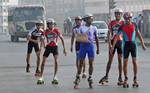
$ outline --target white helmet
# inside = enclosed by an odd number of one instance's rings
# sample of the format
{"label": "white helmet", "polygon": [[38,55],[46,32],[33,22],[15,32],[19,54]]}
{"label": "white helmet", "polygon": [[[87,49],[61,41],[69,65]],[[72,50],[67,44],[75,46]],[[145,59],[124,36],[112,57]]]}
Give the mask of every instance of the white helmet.
{"label": "white helmet", "polygon": [[52,18],[48,18],[47,23],[55,23],[55,20]]}
{"label": "white helmet", "polygon": [[36,21],[35,24],[37,26],[43,25],[43,21],[39,19],[39,20]]}
{"label": "white helmet", "polygon": [[36,21],[36,24],[43,24],[43,21],[39,19],[39,20]]}
{"label": "white helmet", "polygon": [[117,13],[123,13],[123,10],[119,8],[117,8],[117,10],[116,8],[114,12]]}

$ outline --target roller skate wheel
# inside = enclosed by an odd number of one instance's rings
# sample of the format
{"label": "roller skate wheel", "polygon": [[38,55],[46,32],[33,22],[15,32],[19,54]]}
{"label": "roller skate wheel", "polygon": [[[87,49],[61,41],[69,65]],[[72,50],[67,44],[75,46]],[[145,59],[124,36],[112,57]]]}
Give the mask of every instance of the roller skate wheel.
{"label": "roller skate wheel", "polygon": [[132,88],[135,88],[140,87],[138,86],[140,85],[136,84],[131,85],[134,87]]}
{"label": "roller skate wheel", "polygon": [[39,85],[44,84],[44,81],[42,80],[38,80],[37,83]]}
{"label": "roller skate wheel", "polygon": [[122,82],[118,82],[117,85],[120,86],[124,84]]}
{"label": "roller skate wheel", "polygon": [[57,80],[53,80],[52,83],[52,84],[56,84],[57,86],[58,82]]}
{"label": "roller skate wheel", "polygon": [[127,84],[123,85],[123,88],[129,88],[129,86],[130,85]]}

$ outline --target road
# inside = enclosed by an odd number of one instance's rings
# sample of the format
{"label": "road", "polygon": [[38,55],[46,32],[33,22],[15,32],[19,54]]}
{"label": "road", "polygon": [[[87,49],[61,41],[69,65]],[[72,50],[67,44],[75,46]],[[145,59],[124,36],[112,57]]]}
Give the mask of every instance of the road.
{"label": "road", "polygon": [[[0,93],[80,93],[132,93],[149,93],[150,89],[149,87],[150,85],[149,81],[150,73],[149,75],[150,69],[150,61],[149,63],[150,57],[149,58],[150,52],[150,48],[149,48],[145,51],[142,50],[140,46],[138,49],[138,54],[139,72],[138,77],[139,75],[138,81],[139,79],[140,87],[138,88],[133,88],[131,87],[133,78],[132,67],[131,58],[128,66],[129,76],[129,82],[130,86],[127,90],[117,85],[118,72],[117,69],[117,62],[116,55],[110,73],[109,82],[107,85],[103,86],[98,84],[99,79],[105,74],[105,69],[107,61],[108,50],[107,49],[107,44],[102,42],[101,41],[100,48],[100,54],[96,56],[94,64],[94,69],[93,78],[94,80],[93,89],[88,89],[88,86],[87,79],[82,79],[78,90],[73,89],[73,82],[75,78],[76,69],[75,64],[75,53],[76,52],[72,53],[69,51],[70,45],[70,41],[69,37],[65,37],[65,42],[67,49],[68,53],[66,57],[63,54],[61,43],[59,43],[60,56],[59,57],[59,71],[58,73],[59,85],[53,85],[52,86],[51,81],[53,77],[53,60],[52,55],[50,56],[46,65],[45,71],[44,74],[45,84],[43,85],[36,85],[36,80],[38,80],[34,77],[35,67],[35,53],[33,53],[32,57],[32,61],[31,66],[32,64],[31,73],[28,73],[30,74],[25,73],[25,67],[26,63],[25,60],[27,48],[27,46],[26,42],[23,38],[20,42],[16,43],[9,42],[9,38],[5,37],[0,37],[0,89]],[[86,66],[88,67],[88,63]]]}

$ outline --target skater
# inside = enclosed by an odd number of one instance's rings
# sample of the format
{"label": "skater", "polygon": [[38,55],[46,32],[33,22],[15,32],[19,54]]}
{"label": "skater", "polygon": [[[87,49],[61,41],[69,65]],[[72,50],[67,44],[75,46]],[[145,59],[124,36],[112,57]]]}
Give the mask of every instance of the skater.
{"label": "skater", "polygon": [[55,19],[49,18],[47,22],[47,30],[45,31],[45,35],[47,43],[46,46],[43,56],[43,60],[41,66],[41,72],[39,76],[40,76],[39,80],[38,80],[37,84],[41,84],[40,82],[41,80],[42,84],[44,83],[43,76],[44,69],[45,63],[46,62],[48,57],[50,53],[52,53],[54,58],[54,75],[53,79],[52,84],[58,84],[58,80],[56,76],[58,69],[58,47],[57,42],[59,37],[60,38],[63,46],[63,51],[66,56],[66,51],[64,41],[62,34],[61,34],[59,29],[55,27],[56,23],[54,20]]}
{"label": "skater", "polygon": [[[70,48],[71,52],[73,52],[73,48],[74,40],[76,36],[76,33],[78,33],[81,25],[82,25],[82,17],[81,16],[77,16],[76,18],[75,16],[75,21],[76,25],[73,29],[71,41],[71,50]],[[76,41],[75,40],[75,44],[76,56],[76,67],[78,70],[79,62],[79,54],[80,46],[80,42]],[[83,64],[83,73],[82,78],[86,78],[85,67],[86,65],[84,61]]]}
{"label": "skater", "polygon": [[44,26],[42,21],[40,20],[38,20],[37,24],[36,22],[36,27],[33,31],[29,32],[29,33],[27,37],[28,45],[27,54],[26,61],[27,63],[26,68],[26,72],[29,73],[30,71],[30,59],[33,47],[36,53],[37,58],[37,62],[36,67],[35,76],[40,73],[40,68],[39,70],[40,62],[40,52],[42,48],[43,43],[42,43],[44,39],[44,37],[43,39],[44,35],[43,26]]}
{"label": "skater", "polygon": [[122,32],[123,38],[123,43],[124,41],[123,48],[123,59],[124,63],[123,65],[124,79],[123,86],[124,88],[128,88],[129,87],[128,82],[127,70],[128,60],[129,55],[131,52],[133,67],[133,71],[134,75],[133,80],[133,87],[137,87],[139,86],[137,80],[137,71],[138,73],[137,69],[138,71],[137,62],[137,50],[136,37],[138,36],[141,42],[142,46],[142,48],[145,50],[146,49],[143,38],[142,37],[136,24],[131,21],[132,19],[133,14],[130,12],[125,12],[123,16],[125,21],[123,25],[119,28],[118,33],[115,39],[114,40],[114,41],[111,51],[115,50],[114,49],[115,43],[116,45],[117,38]]}
{"label": "skater", "polygon": [[85,25],[81,26],[80,30],[79,28],[79,33],[77,33],[77,35],[76,40],[80,42],[79,60],[80,60],[77,74],[76,75],[75,84],[74,88],[77,89],[80,81],[80,75],[82,70],[83,64],[87,53],[88,57],[89,63],[89,71],[88,69],[89,73],[88,81],[89,83],[89,88],[90,88],[94,87],[92,86],[93,80],[92,81],[93,65],[95,55],[94,40],[96,41],[96,46],[97,48],[96,53],[99,54],[99,45],[98,38],[96,34],[97,32],[97,28],[94,26],[92,26],[93,19],[93,15],[91,14],[86,15],[83,19],[86,23]]}
{"label": "skater", "polygon": [[121,9],[115,9],[114,13],[115,15],[115,20],[112,20],[109,24],[108,40],[109,48],[109,57],[108,62],[106,68],[106,72],[105,76],[100,79],[99,83],[101,84],[108,83],[108,78],[109,72],[111,68],[111,65],[113,61],[114,55],[117,49],[118,59],[118,68],[119,72],[118,81],[118,85],[121,85],[123,83],[122,78],[122,35],[121,35],[117,38],[117,42],[115,46],[114,50],[112,54],[110,54],[110,50],[112,46],[112,44],[117,32],[118,32],[118,28],[123,24],[123,21],[121,20],[123,12]]}

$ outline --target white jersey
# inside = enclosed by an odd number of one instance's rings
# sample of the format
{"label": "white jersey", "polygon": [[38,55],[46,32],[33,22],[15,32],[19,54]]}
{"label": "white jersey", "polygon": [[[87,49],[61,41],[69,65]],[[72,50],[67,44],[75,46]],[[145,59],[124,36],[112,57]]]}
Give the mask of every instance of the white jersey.
{"label": "white jersey", "polygon": [[95,39],[96,34],[97,36],[97,27],[92,25],[88,27],[89,26],[83,25],[85,26],[81,26],[80,29],[80,34],[86,34],[88,36],[88,40],[91,42],[93,42]]}

